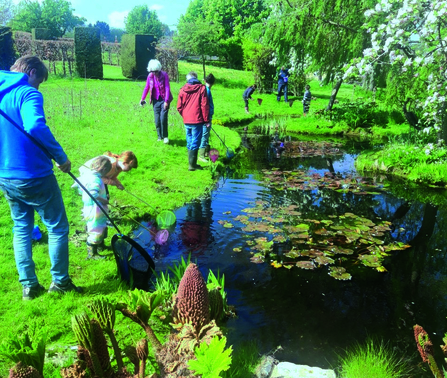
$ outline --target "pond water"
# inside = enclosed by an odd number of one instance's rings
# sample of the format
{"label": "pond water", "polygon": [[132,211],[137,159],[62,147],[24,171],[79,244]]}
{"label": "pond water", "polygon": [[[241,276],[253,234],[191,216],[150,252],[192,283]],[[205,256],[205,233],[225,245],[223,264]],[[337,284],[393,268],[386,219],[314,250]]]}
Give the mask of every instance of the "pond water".
{"label": "pond water", "polygon": [[[226,323],[228,343],[235,346],[244,341],[255,340],[263,354],[282,346],[275,355],[279,360],[331,369],[337,365],[337,354],[342,354],[344,350],[371,337],[386,340],[399,356],[404,356],[416,364],[422,365],[413,337],[413,324],[421,324],[431,336],[437,353],[447,327],[447,269],[446,259],[447,203],[445,189],[431,189],[413,188],[385,177],[362,177],[355,172],[354,161],[362,145],[352,141],[340,141],[330,144],[293,141],[285,143],[291,147],[278,158],[267,137],[250,140],[253,150],[243,149],[228,165],[225,173],[209,196],[191,203],[176,211],[177,222],[165,245],[156,247],[149,233],[142,229],[135,232],[138,242],[147,246],[154,259],[157,271],[166,270],[171,263],[191,254],[192,261],[196,261],[205,277],[209,268],[224,274],[229,304],[236,307],[237,316]],[[416,369],[415,377],[430,376],[425,365]],[[371,257],[371,250],[384,253],[380,260]],[[399,250],[387,250],[386,245],[401,246]],[[278,235],[284,236],[269,244]],[[298,251],[299,258],[290,251]],[[300,229],[299,235],[292,227]]]}

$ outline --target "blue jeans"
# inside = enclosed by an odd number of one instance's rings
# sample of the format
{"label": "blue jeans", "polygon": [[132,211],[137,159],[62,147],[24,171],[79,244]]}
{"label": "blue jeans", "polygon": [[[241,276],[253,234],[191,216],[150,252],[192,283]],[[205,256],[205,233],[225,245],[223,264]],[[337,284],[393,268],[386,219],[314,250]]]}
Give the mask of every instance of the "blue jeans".
{"label": "blue jeans", "polygon": [[15,258],[20,283],[24,286],[33,286],[39,284],[35,271],[35,266],[32,256],[32,241],[31,237],[34,224],[34,210],[39,214],[48,231],[48,243],[51,266],[50,270],[53,282],[63,284],[69,279],[68,268],[69,264],[68,249],[68,240],[69,226],[60,189],[54,174],[43,178],[27,179],[8,179],[0,178],[0,188],[3,192],[9,204],[14,225],[14,233],[13,242]]}
{"label": "blue jeans", "polygon": [[277,101],[279,101],[281,100],[282,90],[284,93],[284,98],[285,102],[288,102],[287,89],[288,91],[288,84],[286,83],[279,83],[278,86]]}
{"label": "blue jeans", "polygon": [[168,137],[168,120],[169,106],[165,111],[164,106],[164,100],[157,100],[153,102],[154,118],[156,127],[157,135],[159,139],[163,139]]}
{"label": "blue jeans", "polygon": [[203,124],[202,132],[202,136],[200,146],[200,148],[206,148],[209,144],[209,140],[211,128],[211,121],[209,127],[207,127],[204,125]]}
{"label": "blue jeans", "polygon": [[186,135],[187,149],[190,150],[198,150],[200,145],[202,136],[202,132],[204,125],[204,124],[200,123],[202,124],[185,124]]}

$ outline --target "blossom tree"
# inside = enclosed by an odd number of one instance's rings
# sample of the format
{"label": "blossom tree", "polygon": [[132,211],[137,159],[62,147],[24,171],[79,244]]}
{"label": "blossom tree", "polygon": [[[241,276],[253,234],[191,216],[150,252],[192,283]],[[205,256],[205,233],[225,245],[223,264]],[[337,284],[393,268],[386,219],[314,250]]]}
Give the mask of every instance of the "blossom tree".
{"label": "blossom tree", "polygon": [[[405,116],[410,124],[428,134],[434,133],[441,144],[447,137],[447,102],[446,98],[447,90],[447,0],[442,0],[380,0],[374,8],[365,12],[366,22],[363,26],[371,35],[371,47],[363,51],[363,58],[354,60],[346,68],[344,78],[357,75],[373,75],[378,66],[386,66],[389,70],[387,85],[393,101],[402,104]],[[414,112],[410,112],[407,108],[407,104],[412,104]]]}

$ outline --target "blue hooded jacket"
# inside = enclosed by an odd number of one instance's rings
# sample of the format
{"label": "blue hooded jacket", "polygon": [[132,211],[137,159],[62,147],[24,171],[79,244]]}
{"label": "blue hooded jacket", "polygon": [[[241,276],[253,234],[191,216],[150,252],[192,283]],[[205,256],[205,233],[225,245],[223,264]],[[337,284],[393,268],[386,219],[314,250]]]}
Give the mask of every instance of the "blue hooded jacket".
{"label": "blue hooded jacket", "polygon": [[[60,145],[56,140],[46,123],[43,107],[43,97],[41,93],[30,85],[26,74],[6,71],[0,71],[0,109],[19,125],[24,131],[40,143],[56,161],[60,165],[67,161],[67,156]],[[53,174],[53,164],[50,158],[24,134],[0,114],[0,177],[8,179],[28,179],[45,177]]]}

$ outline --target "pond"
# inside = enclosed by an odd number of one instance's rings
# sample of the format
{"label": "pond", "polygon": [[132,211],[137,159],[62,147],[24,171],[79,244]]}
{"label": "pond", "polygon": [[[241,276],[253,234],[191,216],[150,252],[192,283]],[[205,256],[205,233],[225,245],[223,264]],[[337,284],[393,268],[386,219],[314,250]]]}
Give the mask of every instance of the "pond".
{"label": "pond", "polygon": [[[262,354],[279,348],[275,355],[278,360],[333,369],[337,364],[337,356],[346,349],[371,337],[387,341],[399,355],[410,359],[414,365],[421,363],[413,337],[413,324],[421,324],[432,337],[436,353],[440,353],[442,338],[447,330],[446,318],[447,271],[446,257],[447,203],[445,190],[414,188],[383,176],[363,177],[355,171],[354,162],[363,145],[354,141],[302,141],[286,137],[285,151],[272,150],[269,136],[245,140],[253,149],[244,149],[234,157],[210,195],[191,203],[176,211],[177,222],[165,245],[156,246],[144,228],[135,232],[138,242],[147,245],[159,271],[190,253],[205,275],[209,268],[224,274],[229,304],[236,307],[237,316],[226,323],[228,343],[235,346],[244,341],[255,340]],[[415,376],[431,376],[424,365]]]}

